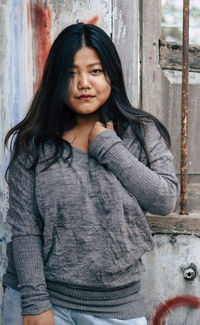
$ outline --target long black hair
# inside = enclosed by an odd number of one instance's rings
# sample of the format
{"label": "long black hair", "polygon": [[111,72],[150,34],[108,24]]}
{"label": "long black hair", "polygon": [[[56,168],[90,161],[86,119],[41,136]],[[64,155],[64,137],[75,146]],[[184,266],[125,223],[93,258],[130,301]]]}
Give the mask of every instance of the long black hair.
{"label": "long black hair", "polygon": [[[76,125],[76,114],[66,107],[66,96],[69,95],[69,86],[75,53],[84,45],[95,49],[101,61],[104,73],[109,77],[111,88],[111,93],[107,101],[100,109],[100,117],[102,124],[112,120],[114,124],[114,129],[119,136],[122,136],[129,124],[133,124],[135,134],[147,156],[147,162],[150,163],[147,149],[145,145],[145,121],[152,120],[170,147],[170,136],[163,124],[150,114],[142,110],[134,108],[130,103],[126,93],[121,63],[116,49],[110,37],[100,28],[94,25],[80,23],[71,25],[64,29],[58,36],[54,42],[49,53],[44,69],[41,83],[36,93],[29,110],[24,119],[11,129],[6,135],[5,142],[6,147],[11,134],[12,139],[10,148],[12,152],[11,160],[7,170],[7,172],[13,160],[17,157],[20,145],[23,144],[24,148],[31,154],[33,163],[30,168],[34,169],[39,157],[39,147],[49,141],[55,144],[55,151],[53,155],[50,159],[47,167],[54,163],[62,156],[64,145],[62,137],[64,132],[72,128]],[[69,147],[69,155],[67,159],[72,155],[71,144],[67,143]]]}

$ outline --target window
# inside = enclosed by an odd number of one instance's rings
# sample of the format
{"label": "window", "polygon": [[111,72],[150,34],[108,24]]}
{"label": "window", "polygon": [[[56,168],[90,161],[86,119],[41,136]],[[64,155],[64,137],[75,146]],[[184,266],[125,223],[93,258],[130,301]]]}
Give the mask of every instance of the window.
{"label": "window", "polygon": [[[162,0],[162,11],[161,34],[161,40],[166,40],[164,41],[171,42],[182,43],[182,31],[183,9],[183,0]],[[200,45],[200,0],[190,0],[190,20],[189,18],[190,26],[190,44]]]}
{"label": "window", "polygon": [[[160,45],[160,65],[163,69],[178,70],[182,70],[182,39],[183,17],[183,0],[161,0],[162,6],[161,28]],[[189,32],[190,32],[189,39],[190,46],[189,51],[189,70],[195,72],[200,72],[200,0],[190,0],[190,4],[189,21],[190,25]]]}

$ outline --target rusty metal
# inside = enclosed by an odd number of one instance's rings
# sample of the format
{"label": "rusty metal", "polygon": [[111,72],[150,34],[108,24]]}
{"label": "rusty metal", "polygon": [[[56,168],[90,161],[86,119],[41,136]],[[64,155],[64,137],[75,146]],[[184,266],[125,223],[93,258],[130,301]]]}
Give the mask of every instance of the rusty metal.
{"label": "rusty metal", "polygon": [[187,214],[187,195],[188,191],[187,187],[188,165],[188,106],[189,84],[189,10],[190,0],[183,0],[183,27],[182,50],[182,100],[181,123],[181,178],[180,209],[180,214],[183,215]]}

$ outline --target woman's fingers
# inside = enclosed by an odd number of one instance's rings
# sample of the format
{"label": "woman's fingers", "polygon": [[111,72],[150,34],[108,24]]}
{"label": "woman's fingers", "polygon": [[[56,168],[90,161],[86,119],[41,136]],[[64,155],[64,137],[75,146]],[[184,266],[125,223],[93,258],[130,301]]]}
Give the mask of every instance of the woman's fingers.
{"label": "woman's fingers", "polygon": [[110,129],[114,130],[113,122],[111,121],[110,121],[106,123],[106,129]]}
{"label": "woman's fingers", "polygon": [[107,129],[105,127],[102,123],[98,121],[96,122],[95,122],[88,136],[88,144],[90,148],[91,144],[97,135],[103,131]]}
{"label": "woman's fingers", "polygon": [[90,148],[91,144],[97,135],[99,134],[103,131],[107,129],[115,130],[114,129],[113,123],[114,122],[110,121],[106,123],[106,128],[104,124],[99,121],[96,121],[93,126],[88,136],[88,143]]}
{"label": "woman's fingers", "polygon": [[[98,121],[97,120],[94,124],[94,128],[105,128],[105,126],[102,122]],[[114,129],[113,122],[114,121],[110,121],[106,123],[106,128],[109,129]]]}

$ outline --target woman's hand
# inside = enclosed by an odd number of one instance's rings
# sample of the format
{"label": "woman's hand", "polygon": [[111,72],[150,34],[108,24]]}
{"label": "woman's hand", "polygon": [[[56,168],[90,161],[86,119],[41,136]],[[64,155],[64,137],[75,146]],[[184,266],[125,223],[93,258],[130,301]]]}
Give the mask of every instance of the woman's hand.
{"label": "woman's hand", "polygon": [[88,146],[90,147],[92,143],[96,136],[105,130],[108,129],[114,130],[113,123],[112,121],[106,123],[106,127],[105,128],[104,124],[98,121],[94,123],[94,125],[91,130],[88,136]]}
{"label": "woman's hand", "polygon": [[23,318],[23,325],[55,325],[54,320],[54,315],[52,310],[48,310],[48,311],[42,313],[38,315],[25,315]]}

